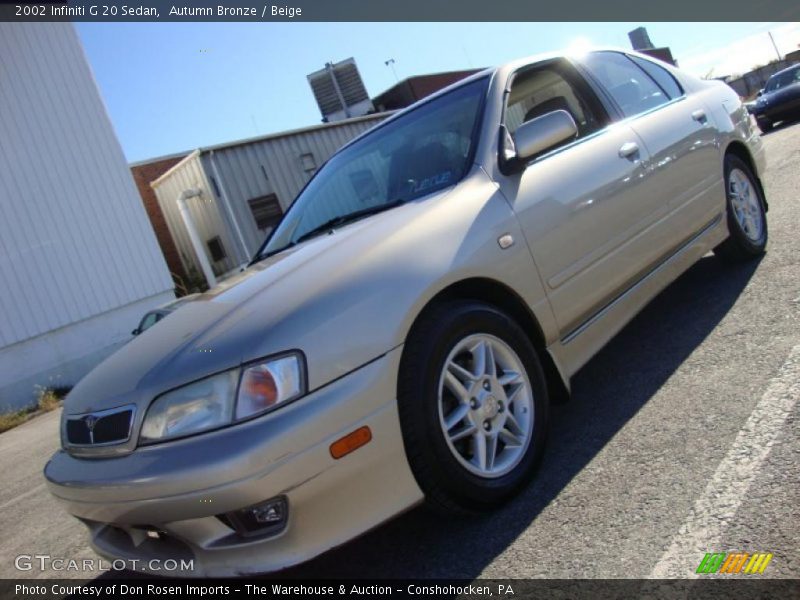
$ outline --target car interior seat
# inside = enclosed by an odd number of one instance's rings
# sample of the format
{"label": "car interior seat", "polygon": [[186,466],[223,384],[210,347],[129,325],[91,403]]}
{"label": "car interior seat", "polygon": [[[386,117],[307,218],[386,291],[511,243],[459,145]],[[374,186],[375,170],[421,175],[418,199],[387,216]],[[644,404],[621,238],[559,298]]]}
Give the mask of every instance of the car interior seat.
{"label": "car interior seat", "polygon": [[578,122],[567,100],[564,96],[555,96],[535,105],[527,111],[524,118],[524,122],[526,122],[543,115],[558,110],[563,110],[569,113],[575,121],[577,123]]}

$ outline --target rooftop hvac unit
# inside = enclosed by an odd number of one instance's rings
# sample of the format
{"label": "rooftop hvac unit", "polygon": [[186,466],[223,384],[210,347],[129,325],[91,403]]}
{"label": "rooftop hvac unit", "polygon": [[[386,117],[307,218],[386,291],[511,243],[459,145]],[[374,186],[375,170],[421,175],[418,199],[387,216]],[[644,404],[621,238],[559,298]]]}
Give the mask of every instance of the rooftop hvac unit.
{"label": "rooftop hvac unit", "polygon": [[352,57],[337,63],[326,63],[325,68],[307,76],[311,88],[321,112],[324,122],[330,122],[365,115],[372,112],[374,108]]}
{"label": "rooftop hvac unit", "polygon": [[647,31],[645,27],[639,27],[627,33],[634,50],[639,51],[654,48]]}

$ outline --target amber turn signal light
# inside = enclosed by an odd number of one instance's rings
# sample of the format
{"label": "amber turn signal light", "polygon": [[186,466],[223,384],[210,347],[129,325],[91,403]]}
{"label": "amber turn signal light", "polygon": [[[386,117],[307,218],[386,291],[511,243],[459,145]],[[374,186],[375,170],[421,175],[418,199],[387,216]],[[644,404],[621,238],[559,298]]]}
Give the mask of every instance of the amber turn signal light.
{"label": "amber turn signal light", "polygon": [[362,426],[331,444],[330,449],[331,456],[335,459],[339,459],[365,445],[371,441],[372,437],[371,431],[368,426]]}

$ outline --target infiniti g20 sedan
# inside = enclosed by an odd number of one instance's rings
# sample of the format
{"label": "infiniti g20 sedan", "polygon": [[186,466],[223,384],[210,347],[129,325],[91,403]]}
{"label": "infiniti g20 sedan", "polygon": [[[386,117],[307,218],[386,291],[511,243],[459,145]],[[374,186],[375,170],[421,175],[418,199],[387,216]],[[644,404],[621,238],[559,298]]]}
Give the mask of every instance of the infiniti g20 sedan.
{"label": "infiniti g20 sedan", "polygon": [[636,53],[606,50],[573,57],[545,54],[478,73],[392,116],[338,151],[310,180],[245,271],[204,294],[136,338],[86,376],[67,396],[62,418],[62,446],[44,468],[49,489],[88,529],[94,549],[107,558],[140,560],[168,557],[193,561],[194,569],[183,575],[239,575],[279,569],[309,559],[422,502],[449,513],[469,513],[497,507],[529,483],[544,448],[550,401],[568,397],[570,377],[650,300],[709,250],[734,262],[759,257],[767,245],[766,201],[760,177],[764,164],[763,146],[735,92],[720,82],[702,80]]}

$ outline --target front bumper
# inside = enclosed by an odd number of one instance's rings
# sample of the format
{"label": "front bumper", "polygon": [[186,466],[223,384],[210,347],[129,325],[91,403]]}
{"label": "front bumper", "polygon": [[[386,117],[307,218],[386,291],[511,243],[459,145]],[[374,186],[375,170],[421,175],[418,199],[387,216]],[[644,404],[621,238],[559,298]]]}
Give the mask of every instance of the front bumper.
{"label": "front bumper", "polygon": [[[87,524],[95,551],[108,558],[135,561],[145,571],[150,560],[167,558],[192,560],[193,570],[168,573],[188,577],[244,575],[281,569],[309,559],[360,534],[421,501],[423,496],[408,466],[399,425],[395,395],[400,348],[282,409],[244,424],[172,442],[143,447],[126,456],[104,459],[76,458],[60,450],[44,468],[49,489],[66,507],[69,512]],[[239,536],[216,516],[247,507],[281,495],[288,499],[288,522],[283,531],[270,538],[249,538]],[[330,454],[330,443],[364,425],[371,427],[372,442],[336,461]],[[141,527],[163,531],[161,539],[147,539]]]}
{"label": "front bumper", "polygon": [[775,122],[800,115],[800,94],[799,96],[777,103],[767,104],[766,106],[756,107],[754,114],[757,121]]}

